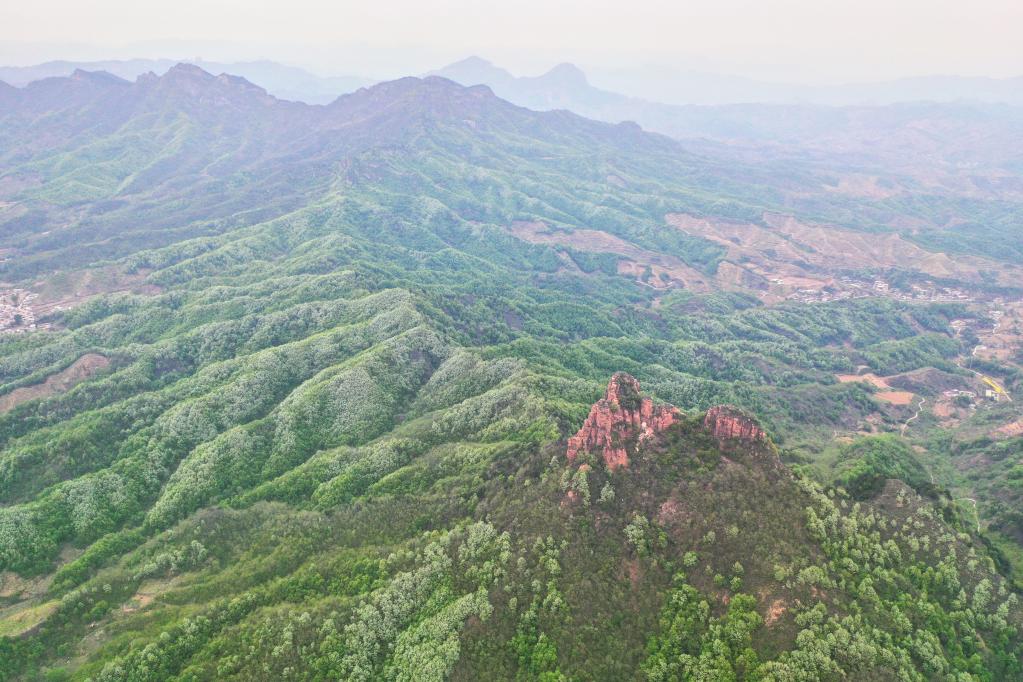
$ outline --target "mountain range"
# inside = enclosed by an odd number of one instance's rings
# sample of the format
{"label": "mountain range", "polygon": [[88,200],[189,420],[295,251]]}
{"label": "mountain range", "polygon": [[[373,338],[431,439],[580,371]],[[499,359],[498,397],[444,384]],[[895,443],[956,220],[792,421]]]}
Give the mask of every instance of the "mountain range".
{"label": "mountain range", "polygon": [[[432,76],[383,82],[318,105],[287,101],[240,77],[183,64],[133,80],[85,70],[0,90],[0,633],[0,679],[142,680],[277,679],[1011,680],[1023,677],[1019,572],[1023,564],[1020,474],[1023,294],[1017,119],[996,107],[956,106],[849,112],[805,141],[680,139],[559,109],[537,111],[500,98],[499,89]],[[865,142],[842,147],[854,134],[897,139],[871,155]],[[581,85],[578,72],[562,67],[559,93]]]}
{"label": "mountain range", "polygon": [[[1018,106],[1023,104],[1023,79],[1007,80],[1000,96],[972,98],[966,86],[959,95],[934,96],[933,102],[910,83],[884,86],[901,95],[891,98],[852,98],[842,101],[843,106],[823,106],[819,97],[759,98],[711,106],[694,104],[678,105],[667,104],[661,99],[645,100],[594,87],[580,69],[570,64],[561,64],[539,77],[518,77],[475,56],[431,73],[465,85],[483,84],[491,87],[498,96],[533,110],[566,109],[594,119],[612,122],[635,121],[646,129],[681,139],[702,138],[749,146],[766,144],[807,149],[833,149],[838,146],[848,153],[879,156],[877,165],[887,168],[905,158],[902,131],[910,127],[918,137],[924,129],[941,137],[940,145],[955,146],[957,139],[993,125],[1012,128],[996,135],[1000,141],[991,147],[977,146],[975,138],[955,151],[969,148],[976,160],[998,158],[1010,136],[1016,137],[1023,115]],[[915,160],[919,157],[918,140],[913,140]],[[1019,150],[1010,142],[1014,157]]]}
{"label": "mountain range", "polygon": [[[594,87],[580,68],[564,63],[537,77],[518,77],[476,56],[427,74],[443,77],[464,85],[487,85],[501,98],[527,108],[542,111],[565,109],[592,119],[616,123],[633,121],[647,130],[686,140],[708,140],[740,148],[747,159],[752,154],[766,161],[786,162],[796,156],[825,162],[829,153],[840,149],[846,159],[857,158],[870,175],[883,175],[895,170],[921,177],[929,184],[960,183],[945,170],[972,167],[985,176],[984,183],[1015,182],[1015,170],[1023,158],[1019,142],[1023,128],[1022,90],[1019,81],[1006,81],[994,89],[1006,95],[970,96],[971,92],[985,90],[968,79],[950,79],[950,92],[926,97],[926,90],[902,81],[882,86],[902,95],[891,97],[836,99],[845,106],[821,106],[826,98],[800,97],[756,97],[756,102],[713,105],[676,105],[631,97]],[[279,99],[314,104],[326,104],[373,81],[354,77],[321,78],[296,68],[269,62],[218,64],[198,61],[196,65],[208,72],[240,75]],[[0,68],[0,80],[19,87],[44,78],[68,76],[75,72],[105,72],[129,81],[145,74],[165,74],[175,63],[169,60],[130,60],[92,63],[52,62],[33,67]],[[851,102],[884,102],[889,104],[855,104]]]}
{"label": "mountain range", "polygon": [[[243,62],[214,62],[197,59],[188,62],[210,73],[236,75],[258,85],[280,99],[300,101],[312,104],[326,104],[341,95],[372,84],[375,80],[356,76],[318,76],[304,69],[267,60]],[[106,72],[129,81],[148,73],[163,75],[180,61],[169,59],[132,59],[82,62],[68,61],[53,61],[31,66],[13,67],[0,67],[0,80],[18,88],[46,78],[69,76],[76,71]]]}
{"label": "mountain range", "polygon": [[686,72],[654,67],[616,71],[602,70],[600,79],[610,90],[591,85],[585,73],[573,64],[563,63],[538,76],[518,77],[482,58],[473,56],[431,72],[467,85],[488,84],[502,97],[537,109],[589,107],[662,104],[675,106],[698,105],[760,104],[818,106],[883,106],[892,104],[969,102],[991,104],[1023,105],[1023,76],[1005,79],[938,76],[905,78],[882,82],[825,86],[806,86],[766,83],[740,77],[694,72]]}
{"label": "mountain range", "polygon": [[[910,103],[969,103],[1023,105],[1023,77],[997,79],[991,78],[935,75],[866,83],[814,86],[763,82],[748,78],[654,66],[626,69],[596,69],[595,87],[579,67],[565,62],[538,76],[519,77],[475,55],[431,72],[467,85],[487,84],[505,99],[536,109],[565,108],[585,113],[578,107],[620,106],[629,101],[633,106],[661,104],[678,106],[748,104],[839,106],[880,106]],[[373,79],[351,75],[318,76],[307,70],[267,60],[243,62],[218,62],[196,59],[187,61],[213,74],[226,73],[241,76],[280,98],[324,105],[338,96],[372,84]],[[70,75],[74,70],[105,71],[130,81],[149,71],[160,76],[180,61],[171,59],[131,59],[99,61],[53,61],[30,66],[0,66],[0,81],[19,87],[44,78]]]}

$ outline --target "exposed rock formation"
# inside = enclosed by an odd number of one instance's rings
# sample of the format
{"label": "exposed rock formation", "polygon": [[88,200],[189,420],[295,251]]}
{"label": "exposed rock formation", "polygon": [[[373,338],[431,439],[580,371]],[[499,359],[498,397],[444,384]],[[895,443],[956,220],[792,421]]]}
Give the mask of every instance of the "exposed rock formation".
{"label": "exposed rock formation", "polygon": [[628,465],[627,443],[634,439],[640,442],[669,427],[681,417],[679,410],[671,405],[654,405],[651,399],[641,396],[639,382],[628,373],[618,372],[612,376],[604,398],[596,402],[579,432],[568,440],[567,457],[571,463],[583,452],[601,453],[607,468],[611,470]]}
{"label": "exposed rock formation", "polygon": [[728,405],[720,405],[711,408],[707,411],[704,421],[704,425],[716,438],[724,440],[738,440],[752,442],[765,442],[767,438],[766,434],[760,426],[750,417],[738,409]]}
{"label": "exposed rock formation", "polygon": [[[629,465],[629,447],[649,439],[681,420],[683,413],[672,405],[654,405],[651,399],[641,395],[639,382],[625,371],[613,374],[603,398],[594,403],[587,418],[578,432],[568,439],[566,455],[570,463],[574,463],[583,453],[600,454],[608,471]],[[766,433],[753,418],[739,409],[729,405],[720,405],[708,409],[703,422],[704,428],[725,447],[730,450],[739,445],[764,446],[750,448],[751,452],[761,453],[774,450]]]}

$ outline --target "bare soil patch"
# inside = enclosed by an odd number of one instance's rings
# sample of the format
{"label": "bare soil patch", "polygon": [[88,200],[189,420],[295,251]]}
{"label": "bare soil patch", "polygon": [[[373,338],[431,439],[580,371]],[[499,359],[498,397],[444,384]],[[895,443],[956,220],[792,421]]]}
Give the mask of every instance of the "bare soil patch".
{"label": "bare soil patch", "polygon": [[884,199],[900,194],[900,189],[893,187],[886,187],[880,184],[880,179],[876,176],[851,174],[840,176],[837,186],[824,186],[827,191],[848,196],[870,198]]}
{"label": "bare soil patch", "polygon": [[65,369],[46,378],[42,383],[18,388],[5,395],[0,396],[0,413],[6,412],[20,404],[31,400],[48,397],[68,391],[74,386],[110,366],[110,360],[104,356],[92,352],[81,357]]}
{"label": "bare soil patch", "polygon": [[889,403],[895,405],[910,405],[915,395],[912,393],[904,391],[881,391],[876,394],[876,397]]}
{"label": "bare soil patch", "polygon": [[881,389],[874,395],[879,399],[894,405],[909,405],[915,397],[914,393],[907,391],[892,390],[888,380],[892,377],[884,378],[871,373],[853,375],[851,374],[836,375],[836,377],[841,383],[858,382],[867,383]]}
{"label": "bare soil patch", "polygon": [[48,616],[54,612],[59,604],[59,600],[54,599],[47,602],[29,605],[21,604],[0,611],[0,636],[16,637],[25,633],[42,623]]}
{"label": "bare soil patch", "polygon": [[1014,437],[1023,435],[1023,418],[995,429],[994,435],[1001,437]]}
{"label": "bare soil patch", "polygon": [[764,619],[764,624],[769,627],[776,623],[786,611],[787,609],[784,599],[775,599],[771,604],[768,609]]}
{"label": "bare soil patch", "polygon": [[98,295],[123,292],[150,295],[161,293],[161,287],[144,282],[148,272],[127,273],[115,267],[106,267],[63,273],[35,283],[31,289],[38,294],[38,298],[32,305],[38,317],[59,310],[72,308]]}
{"label": "bare soil patch", "polygon": [[728,259],[771,279],[783,280],[787,277],[821,279],[822,273],[860,267],[909,268],[937,277],[979,281],[983,272],[996,274],[1001,283],[1009,285],[1023,277],[1021,269],[1015,267],[1006,272],[997,264],[984,258],[961,256],[954,259],[944,253],[925,250],[896,233],[875,234],[820,224],[802,222],[789,215],[764,213],[763,225],[734,222],[677,213],[666,215],[666,223],[691,235],[702,237],[726,246]]}
{"label": "bare soil patch", "polygon": [[871,384],[880,389],[887,389],[891,388],[885,379],[874,374],[870,373],[853,375],[851,374],[836,375],[836,378],[843,383],[857,382],[857,381]]}
{"label": "bare soil patch", "polygon": [[167,579],[150,580],[142,583],[139,587],[135,595],[122,605],[121,609],[122,613],[128,614],[143,609],[154,601],[158,597],[170,591],[175,585],[175,578]]}
{"label": "bare soil patch", "polygon": [[577,229],[570,232],[550,229],[545,223],[518,221],[510,226],[509,231],[518,238],[531,243],[565,245],[585,252],[614,254],[623,257],[617,268],[619,273],[642,279],[649,269],[650,276],[645,283],[656,288],[666,288],[673,284],[700,291],[710,290],[709,284],[705,276],[676,257],[658,253],[641,248],[616,236],[599,230]]}

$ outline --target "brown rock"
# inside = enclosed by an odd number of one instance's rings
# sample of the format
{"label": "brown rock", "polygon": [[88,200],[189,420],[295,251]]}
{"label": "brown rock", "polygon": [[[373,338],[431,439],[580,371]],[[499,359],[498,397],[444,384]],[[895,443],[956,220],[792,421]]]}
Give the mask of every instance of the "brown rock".
{"label": "brown rock", "polygon": [[633,440],[641,442],[664,430],[676,422],[682,414],[675,407],[664,405],[655,406],[650,398],[640,396],[640,383],[628,373],[620,372],[612,376],[604,397],[593,405],[589,415],[578,433],[568,439],[567,456],[571,463],[583,452],[599,452],[609,470],[627,466],[629,461],[626,444]]}
{"label": "brown rock", "polygon": [[704,425],[716,438],[724,440],[736,440],[752,442],[765,442],[767,438],[766,434],[760,426],[750,417],[738,409],[728,405],[719,405],[711,408],[706,414],[704,421]]}

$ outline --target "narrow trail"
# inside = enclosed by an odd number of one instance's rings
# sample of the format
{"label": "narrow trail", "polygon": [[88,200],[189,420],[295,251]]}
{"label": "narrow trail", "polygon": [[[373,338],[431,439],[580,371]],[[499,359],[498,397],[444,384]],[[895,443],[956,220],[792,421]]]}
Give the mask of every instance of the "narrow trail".
{"label": "narrow trail", "polygon": [[922,411],[923,407],[927,400],[925,397],[921,397],[920,401],[917,406],[917,410],[915,414],[907,419],[902,425],[900,435],[904,436],[907,428],[911,422],[919,417]]}

